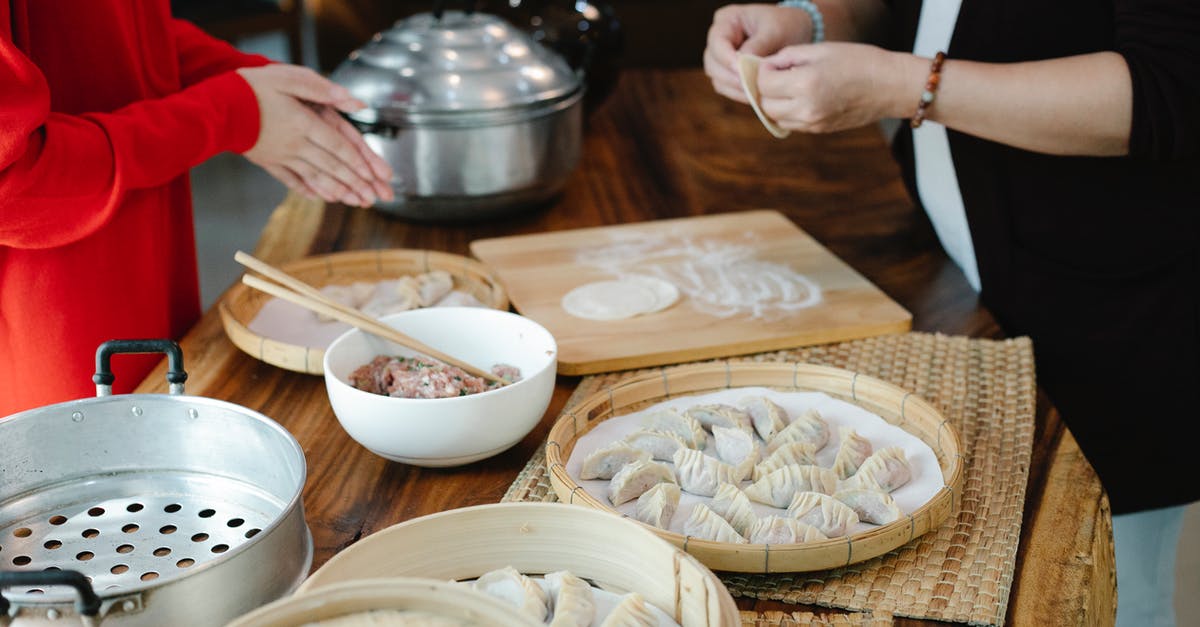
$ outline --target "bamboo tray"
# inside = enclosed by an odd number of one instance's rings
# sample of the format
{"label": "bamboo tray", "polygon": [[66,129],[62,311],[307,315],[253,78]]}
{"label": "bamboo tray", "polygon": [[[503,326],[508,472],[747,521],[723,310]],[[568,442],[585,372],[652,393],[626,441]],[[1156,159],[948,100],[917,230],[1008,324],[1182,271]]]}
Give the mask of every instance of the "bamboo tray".
{"label": "bamboo tray", "polygon": [[613,593],[637,592],[684,627],[724,627],[740,624],[738,610],[728,590],[707,567],[633,522],[604,512],[554,503],[502,503],[461,508],[416,518],[373,533],[333,556],[298,588],[296,595],[311,594],[343,582],[364,579],[413,576],[447,580],[471,579],[495,569],[511,566],[526,574],[541,574],[565,569]]}
{"label": "bamboo tray", "polygon": [[774,545],[733,544],[696,539],[636,522],[693,555],[713,570],[762,573],[810,571],[842,567],[882,555],[941,525],[959,506],[964,472],[959,437],[950,423],[929,402],[884,381],[837,368],[797,363],[711,362],[668,368],[633,377],[582,400],[558,419],[550,431],[545,451],[551,486],[560,501],[616,513],[612,506],[587,492],[567,473],[566,464],[579,437],[599,423],[616,416],[630,413],[675,396],[699,394],[723,389],[758,386],[784,391],[817,391],[864,408],[923,440],[935,453],[945,485],[923,505],[898,521],[844,537],[800,544]]}
{"label": "bamboo tray", "polygon": [[[285,271],[317,288],[332,284],[346,284],[358,281],[378,281],[437,270],[446,271],[454,277],[455,289],[466,291],[488,307],[504,310],[509,308],[507,293],[496,277],[481,263],[467,257],[443,252],[415,249],[385,249],[365,251],[351,251],[304,258],[279,266]],[[229,290],[218,306],[224,330],[232,342],[244,352],[267,363],[289,370],[311,374],[323,374],[322,365],[325,347],[304,346],[266,337],[250,330],[248,326],[271,296],[250,288],[239,282]]]}

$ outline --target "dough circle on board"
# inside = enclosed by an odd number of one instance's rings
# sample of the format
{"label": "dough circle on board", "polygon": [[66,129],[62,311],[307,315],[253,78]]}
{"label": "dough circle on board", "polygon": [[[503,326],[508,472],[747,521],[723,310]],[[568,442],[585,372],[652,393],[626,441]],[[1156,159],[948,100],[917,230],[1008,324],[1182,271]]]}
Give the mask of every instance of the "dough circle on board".
{"label": "dough circle on board", "polygon": [[591,320],[619,320],[664,310],[674,304],[679,298],[679,289],[669,281],[647,276],[630,276],[617,279],[588,283],[574,288],[561,299],[561,306],[569,315]]}
{"label": "dough circle on board", "polygon": [[755,113],[767,130],[777,138],[786,138],[791,132],[782,128],[767,116],[761,108],[761,99],[757,84],[757,79],[761,58],[750,54],[740,54],[738,58],[738,69],[742,87]]}

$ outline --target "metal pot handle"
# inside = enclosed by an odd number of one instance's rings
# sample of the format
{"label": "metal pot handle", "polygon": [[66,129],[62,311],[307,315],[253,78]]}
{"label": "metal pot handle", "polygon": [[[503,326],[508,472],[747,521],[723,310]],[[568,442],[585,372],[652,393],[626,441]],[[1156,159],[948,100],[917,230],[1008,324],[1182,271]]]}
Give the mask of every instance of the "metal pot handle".
{"label": "metal pot handle", "polygon": [[168,360],[168,370],[166,377],[169,384],[169,394],[180,395],[184,393],[184,383],[188,377],[183,367],[182,350],[176,342],[168,339],[135,339],[131,340],[110,340],[101,344],[96,353],[96,372],[93,377],[99,397],[112,395],[112,385],[115,379],[110,366],[111,356],[115,354],[154,353],[166,353]]}
{"label": "metal pot handle", "polygon": [[77,571],[63,570],[59,571],[0,572],[0,621],[8,614],[10,603],[3,595],[3,589],[8,587],[51,586],[70,586],[78,592],[79,597],[75,603],[77,613],[85,617],[94,618],[99,614],[102,604],[101,600],[95,593],[90,583],[84,575]]}

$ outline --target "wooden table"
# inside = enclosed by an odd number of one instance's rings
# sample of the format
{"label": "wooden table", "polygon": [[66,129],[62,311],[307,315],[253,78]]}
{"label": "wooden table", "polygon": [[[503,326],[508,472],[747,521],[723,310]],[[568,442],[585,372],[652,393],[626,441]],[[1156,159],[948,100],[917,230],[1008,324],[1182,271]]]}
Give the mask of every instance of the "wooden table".
{"label": "wooden table", "polygon": [[[989,338],[1001,337],[999,328],[937,243],[928,222],[909,200],[881,133],[872,127],[828,136],[793,136],[782,142],[771,138],[746,107],[715,96],[700,70],[627,70],[613,96],[589,118],[582,161],[563,196],[552,207],[485,223],[458,225],[413,224],[376,211],[330,206],[290,195],[271,217],[254,254],[275,264],[307,255],[362,248],[426,248],[468,255],[468,243],[476,238],[763,208],[780,210],[914,314],[914,329]],[[215,307],[181,340],[190,374],[189,394],[223,399],[258,410],[288,428],[304,447],[309,475],[303,498],[316,549],[313,569],[364,536],[407,519],[457,507],[497,502],[540,444],[579,379],[561,376],[544,421],[517,446],[494,458],[458,469],[425,469],[386,461],[353,442],[336,423],[320,377],[285,371],[247,356],[227,341]],[[1055,411],[1044,401],[1039,403],[1027,499],[1008,617],[1011,625],[1111,625],[1116,604],[1109,509],[1096,476]],[[817,609],[739,598],[741,609],[765,612]],[[145,381],[139,391],[165,392],[162,367]],[[934,622],[899,619],[901,625],[928,625]]]}

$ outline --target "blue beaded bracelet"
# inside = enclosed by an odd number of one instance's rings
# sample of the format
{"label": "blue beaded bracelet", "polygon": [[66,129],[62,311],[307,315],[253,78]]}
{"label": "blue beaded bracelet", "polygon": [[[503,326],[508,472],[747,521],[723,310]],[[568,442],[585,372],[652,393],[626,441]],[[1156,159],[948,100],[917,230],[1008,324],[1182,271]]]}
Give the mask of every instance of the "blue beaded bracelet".
{"label": "blue beaded bracelet", "polygon": [[815,3],[809,0],[783,0],[778,3],[779,6],[795,8],[801,9],[808,13],[812,22],[813,30],[812,43],[819,43],[823,41],[825,37],[823,16],[819,8]]}

